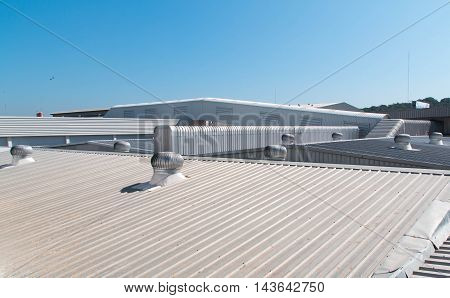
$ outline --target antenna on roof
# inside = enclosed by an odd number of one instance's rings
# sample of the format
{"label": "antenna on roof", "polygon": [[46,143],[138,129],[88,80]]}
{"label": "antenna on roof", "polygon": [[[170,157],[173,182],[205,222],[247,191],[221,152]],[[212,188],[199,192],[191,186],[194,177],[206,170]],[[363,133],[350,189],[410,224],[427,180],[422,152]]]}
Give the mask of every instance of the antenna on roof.
{"label": "antenna on roof", "polygon": [[275,99],[275,105],[277,102],[277,90],[275,86],[275,93],[274,91]]}
{"label": "antenna on roof", "polygon": [[410,52],[408,51],[407,68],[407,102],[411,101],[410,100]]}

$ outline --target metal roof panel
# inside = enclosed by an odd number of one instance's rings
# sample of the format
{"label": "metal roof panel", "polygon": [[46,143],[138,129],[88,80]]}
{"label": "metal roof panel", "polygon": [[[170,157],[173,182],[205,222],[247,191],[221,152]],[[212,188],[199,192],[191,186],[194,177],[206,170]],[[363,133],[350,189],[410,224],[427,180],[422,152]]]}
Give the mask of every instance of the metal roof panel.
{"label": "metal roof panel", "polygon": [[[148,181],[152,173],[148,156],[43,150],[35,150],[33,164],[0,170],[0,275],[7,277],[37,276],[60,277],[78,276],[116,277],[235,277],[370,276],[399,239],[414,223],[427,207],[450,182],[448,174],[417,169],[389,170],[374,167],[352,168],[347,166],[303,164],[192,158],[186,160],[182,172],[189,178],[180,183],[151,191],[122,193],[122,189],[133,184]],[[0,164],[9,162],[9,155],[4,151],[0,156]]]}

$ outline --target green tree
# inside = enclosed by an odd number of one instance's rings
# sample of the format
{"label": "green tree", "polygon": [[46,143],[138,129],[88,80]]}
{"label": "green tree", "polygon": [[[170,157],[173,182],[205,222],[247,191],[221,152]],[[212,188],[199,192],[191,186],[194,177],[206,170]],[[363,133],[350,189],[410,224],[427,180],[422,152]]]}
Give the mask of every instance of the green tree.
{"label": "green tree", "polygon": [[441,99],[440,103],[446,105],[450,105],[450,98],[445,98]]}
{"label": "green tree", "polygon": [[428,98],[420,99],[419,99],[420,101],[425,102],[430,104],[430,106],[436,105],[439,104],[439,101],[435,99],[432,97],[426,97]]}

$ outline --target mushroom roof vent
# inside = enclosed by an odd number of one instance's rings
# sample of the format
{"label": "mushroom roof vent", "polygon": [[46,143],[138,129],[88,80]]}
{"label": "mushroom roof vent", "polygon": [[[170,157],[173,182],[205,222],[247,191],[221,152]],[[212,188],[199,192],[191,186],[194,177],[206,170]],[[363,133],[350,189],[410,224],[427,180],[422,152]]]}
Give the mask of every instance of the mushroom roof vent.
{"label": "mushroom roof vent", "polygon": [[443,140],[442,142],[443,136],[443,134],[438,132],[434,132],[429,135],[429,143],[435,145],[443,145]]}
{"label": "mushroom roof vent", "polygon": [[264,148],[264,156],[269,159],[276,160],[285,160],[285,159],[287,155],[287,151],[286,147],[279,145],[269,145]]}
{"label": "mushroom roof vent", "polygon": [[154,172],[151,180],[149,183],[150,187],[163,186],[169,185],[177,183],[186,179],[186,178],[180,171],[184,163],[184,159],[180,154],[172,152],[158,152],[153,155],[151,159],[151,163]]}
{"label": "mushroom roof vent", "polygon": [[395,148],[403,150],[412,150],[411,143],[410,145],[411,138],[409,134],[400,134],[396,136],[395,136],[394,140],[395,144]]}
{"label": "mushroom roof vent", "polygon": [[343,139],[343,135],[342,133],[334,132],[332,135],[332,139],[336,141],[337,140],[341,140]]}
{"label": "mushroom roof vent", "polygon": [[153,155],[151,159],[151,164],[154,169],[167,170],[177,170],[181,169],[184,163],[184,161],[183,157],[179,154],[172,152],[158,152]]}
{"label": "mushroom roof vent", "polygon": [[282,137],[282,144],[285,145],[291,145],[295,144],[295,136],[291,134],[283,134]]}
{"label": "mushroom roof vent", "polygon": [[24,164],[31,163],[35,161],[31,156],[33,152],[33,150],[31,146],[25,145],[16,145],[11,148],[10,153],[12,156],[12,166],[16,166]]}
{"label": "mushroom roof vent", "polygon": [[122,189],[122,192],[132,192],[137,191],[150,190],[178,183],[187,179],[180,171],[184,163],[183,157],[179,154],[172,152],[158,152],[153,155],[150,162],[153,168],[153,173],[152,177],[150,181],[145,183],[139,183]]}
{"label": "mushroom roof vent", "polygon": [[33,151],[32,147],[27,145],[16,145],[11,148],[10,153],[13,156],[17,156],[24,157],[32,155]]}
{"label": "mushroom roof vent", "polygon": [[131,146],[129,142],[119,140],[114,143],[114,151],[119,152],[129,152],[131,148]]}

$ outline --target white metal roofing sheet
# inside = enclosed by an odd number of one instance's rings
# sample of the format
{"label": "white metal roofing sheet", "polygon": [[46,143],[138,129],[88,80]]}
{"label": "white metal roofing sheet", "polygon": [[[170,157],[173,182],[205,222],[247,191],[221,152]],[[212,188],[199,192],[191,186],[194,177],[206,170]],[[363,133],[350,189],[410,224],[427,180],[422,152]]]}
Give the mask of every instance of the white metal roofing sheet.
{"label": "white metal roofing sheet", "polygon": [[263,102],[250,101],[244,100],[229,99],[219,98],[198,98],[194,99],[189,99],[175,100],[165,101],[146,103],[130,104],[120,105],[113,106],[112,109],[119,108],[130,107],[134,107],[152,105],[169,105],[181,103],[198,102],[228,103],[231,104],[264,107],[276,109],[287,110],[307,111],[321,113],[329,113],[338,115],[359,116],[363,117],[380,119],[384,118],[388,114],[367,113],[363,112],[345,111],[339,110],[325,109],[302,105],[302,106],[295,105],[279,104]]}
{"label": "white metal roofing sheet", "polygon": [[[190,178],[183,182],[149,192],[122,193],[121,189],[136,183],[149,181],[152,171],[147,157],[126,155],[35,150],[36,163],[0,170],[0,276],[103,277],[234,277],[370,276],[399,239],[450,182],[448,172],[429,171],[367,168],[355,169],[330,165],[315,166],[279,163],[205,160],[186,160],[182,172]],[[9,156],[4,151],[0,156],[0,164],[9,162]]]}
{"label": "white metal roofing sheet", "polygon": [[429,144],[425,142],[423,136],[418,138],[412,138],[412,148],[417,150],[405,150],[393,149],[395,145],[393,138],[378,138],[368,139],[348,140],[336,142],[328,142],[305,145],[306,150],[310,150],[321,149],[325,150],[330,154],[342,155],[349,154],[357,154],[362,157],[366,157],[371,159],[390,160],[394,163],[408,162],[412,165],[416,165],[422,167],[438,168],[447,170],[450,169],[450,147],[448,144],[448,138],[444,138],[445,145],[441,146]]}
{"label": "white metal roofing sheet", "polygon": [[172,119],[116,118],[93,118],[71,117],[0,117],[0,137],[29,136],[47,136],[94,135],[108,135],[152,134],[155,127],[161,125],[177,125],[178,119]]}

